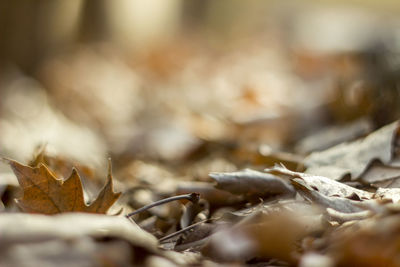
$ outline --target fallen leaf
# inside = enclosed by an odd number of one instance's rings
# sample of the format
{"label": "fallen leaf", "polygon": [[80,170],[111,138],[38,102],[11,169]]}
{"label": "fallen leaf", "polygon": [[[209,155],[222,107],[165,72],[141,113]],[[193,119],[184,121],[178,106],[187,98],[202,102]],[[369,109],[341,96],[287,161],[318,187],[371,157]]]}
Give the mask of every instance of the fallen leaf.
{"label": "fallen leaf", "polygon": [[296,210],[286,210],[283,204],[281,209],[265,213],[261,211],[237,224],[232,227],[223,229],[210,236],[210,241],[202,251],[205,255],[222,262],[244,262],[254,258],[276,258],[294,264],[298,259],[297,242],[303,237],[308,234],[320,231],[323,229],[321,216],[318,214],[319,210],[311,206],[298,205]]}
{"label": "fallen leaf", "polygon": [[400,188],[400,177],[395,177],[390,179],[378,182],[376,182],[370,185],[376,188]]}
{"label": "fallen leaf", "polygon": [[210,173],[209,176],[218,182],[217,183],[216,187],[223,190],[236,194],[251,196],[256,196],[263,197],[267,196],[280,194],[287,195],[293,195],[294,191],[292,187],[285,181],[279,177],[271,174],[268,174],[249,169],[246,169],[241,171],[236,172],[220,173]]}
{"label": "fallen leaf", "polygon": [[[124,217],[110,216],[106,216],[99,214],[71,213],[65,214],[59,214],[55,216],[46,216],[39,214],[7,213],[0,214],[0,234],[2,237],[2,245],[9,241],[16,241],[26,239],[26,240],[37,241],[45,239],[60,238],[72,239],[77,237],[86,235],[98,238],[111,236],[123,238],[136,245],[140,245],[152,251],[156,251],[157,241],[155,237],[143,230],[133,222]],[[70,226],[75,225],[75,227]]]}
{"label": "fallen leaf", "polygon": [[350,200],[350,199],[339,197],[330,197],[325,195],[310,187],[302,179],[296,178],[291,181],[293,185],[300,194],[311,202],[318,204],[327,208],[330,208],[343,213],[351,213],[363,211],[364,209],[358,206],[359,201]]}
{"label": "fallen leaf", "polygon": [[361,174],[359,180],[367,184],[381,183],[382,182],[389,181],[395,179],[400,178],[400,167],[394,166],[389,166],[384,164],[379,161],[375,161],[371,162],[367,167],[365,171]]}
{"label": "fallen leaf", "polygon": [[93,239],[84,237],[72,241],[59,239],[55,240],[48,240],[40,242],[29,242],[11,245],[9,249],[4,253],[0,253],[0,265],[3,266],[102,266],[106,265],[111,266],[124,266],[128,262],[134,262],[134,257],[131,246],[126,241],[120,240],[114,240],[107,242],[97,242]]}
{"label": "fallen leaf", "polygon": [[335,231],[330,235],[328,249],[328,254],[334,257],[337,266],[400,266],[400,260],[398,253],[400,246],[400,241],[399,236],[400,231],[399,222],[400,217],[397,215],[379,219],[373,218],[363,220],[348,226],[342,227]]}
{"label": "fallen leaf", "polygon": [[45,165],[41,163],[36,167],[31,167],[24,165],[12,160],[7,160],[15,174],[23,190],[23,197],[17,200],[18,205],[25,211],[32,213],[54,214],[64,212],[74,212],[105,213],[114,203],[119,197],[121,193],[114,193],[113,188],[111,170],[111,163],[109,166],[109,171],[106,184],[101,191],[96,199],[90,205],[86,205],[84,199],[83,190],[79,174],[74,168],[68,180],[63,181],[57,178]]}
{"label": "fallen leaf", "polygon": [[277,166],[273,168],[264,170],[267,172],[280,175],[284,175],[291,179],[295,178],[303,180],[306,185],[314,189],[320,193],[326,196],[330,197],[334,196],[346,198],[353,198],[355,193],[360,199],[372,199],[373,193],[358,189],[336,181],[326,177],[291,171],[287,169],[282,167]]}
{"label": "fallen leaf", "polygon": [[352,180],[356,179],[360,176],[371,161],[377,159],[386,164],[392,160],[393,145],[395,141],[396,132],[399,127],[399,122],[397,121],[374,132],[363,139],[348,143],[344,143],[333,147],[327,150],[320,152],[315,152],[309,155],[304,162],[307,168],[306,172],[311,174],[320,175],[331,178],[332,179],[339,180],[346,175],[351,175]]}
{"label": "fallen leaf", "polygon": [[[125,266],[130,257],[137,261],[149,254],[163,254],[157,250],[157,241],[155,237],[140,228],[133,222],[123,217],[100,215],[102,214],[72,213],[58,214],[54,216],[49,216],[38,214],[5,213],[0,215],[0,266],[39,266],[35,264],[40,262],[46,266],[72,266],[76,263],[80,266],[101,266],[110,264],[112,266]],[[32,264],[26,264],[32,258]],[[119,259],[123,259],[124,263],[120,263]],[[135,251],[137,247],[139,254]],[[16,263],[11,265],[5,263]]]}

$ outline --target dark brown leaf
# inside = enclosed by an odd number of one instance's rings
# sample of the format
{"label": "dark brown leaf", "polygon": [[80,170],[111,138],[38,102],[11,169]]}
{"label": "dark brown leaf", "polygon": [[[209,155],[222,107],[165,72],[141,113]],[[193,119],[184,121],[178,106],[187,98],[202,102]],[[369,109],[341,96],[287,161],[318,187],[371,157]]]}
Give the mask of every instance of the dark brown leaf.
{"label": "dark brown leaf", "polygon": [[236,194],[251,196],[256,196],[263,197],[267,196],[280,194],[285,195],[293,195],[294,193],[293,188],[285,181],[279,177],[274,175],[260,172],[249,169],[246,169],[241,171],[236,172],[224,173],[211,173],[209,174],[217,183],[216,187],[223,190]]}

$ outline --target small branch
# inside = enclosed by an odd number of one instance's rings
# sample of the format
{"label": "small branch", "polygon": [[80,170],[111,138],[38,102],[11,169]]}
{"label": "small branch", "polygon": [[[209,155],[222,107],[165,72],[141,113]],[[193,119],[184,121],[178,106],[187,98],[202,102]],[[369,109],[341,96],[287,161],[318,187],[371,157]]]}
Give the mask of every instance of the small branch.
{"label": "small branch", "polygon": [[198,202],[199,198],[199,194],[197,193],[193,193],[189,194],[181,195],[171,197],[157,201],[148,205],[142,207],[126,215],[127,218],[129,218],[134,215],[149,209],[153,207],[177,200],[181,200],[186,199],[194,203]]}
{"label": "small branch", "polygon": [[162,242],[169,239],[174,237],[180,234],[190,230],[203,223],[205,223],[212,220],[213,219],[206,219],[201,221],[186,227],[180,230],[163,237],[159,239],[159,242]]}

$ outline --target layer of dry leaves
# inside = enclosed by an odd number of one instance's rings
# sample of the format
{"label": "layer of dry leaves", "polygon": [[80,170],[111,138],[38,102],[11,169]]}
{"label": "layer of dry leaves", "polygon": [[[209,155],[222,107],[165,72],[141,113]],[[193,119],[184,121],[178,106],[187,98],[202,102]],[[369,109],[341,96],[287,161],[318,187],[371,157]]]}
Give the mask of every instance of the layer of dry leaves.
{"label": "layer of dry leaves", "polygon": [[[196,46],[197,40],[183,40],[151,50],[139,57],[127,58],[105,45],[82,48],[44,60],[34,80],[14,71],[0,77],[0,149],[3,163],[0,169],[0,266],[215,266],[223,264],[258,266],[400,266],[400,124],[396,120],[399,110],[388,111],[385,118],[378,116],[383,99],[396,98],[391,89],[382,92],[383,98],[375,97],[380,84],[365,78],[367,71],[358,53],[326,55],[294,49],[295,62],[288,62],[282,47],[274,42],[256,39],[247,44],[225,52]],[[180,200],[157,206],[128,218],[130,212],[165,198],[188,193],[200,193],[199,202]],[[344,92],[350,91],[361,78],[367,85],[352,92],[352,103]],[[114,170],[106,170],[108,156],[113,161]]]}

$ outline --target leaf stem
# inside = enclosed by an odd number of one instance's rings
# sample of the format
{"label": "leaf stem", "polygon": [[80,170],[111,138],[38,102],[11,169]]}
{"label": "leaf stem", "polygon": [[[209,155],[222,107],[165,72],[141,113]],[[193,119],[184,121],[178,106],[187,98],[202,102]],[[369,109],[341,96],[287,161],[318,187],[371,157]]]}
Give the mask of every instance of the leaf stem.
{"label": "leaf stem", "polygon": [[181,195],[171,197],[154,202],[148,205],[142,207],[126,215],[127,218],[129,218],[134,215],[149,209],[156,206],[164,204],[170,202],[178,200],[186,199],[190,201],[195,203],[198,202],[199,198],[199,194],[197,193],[193,193],[189,194]]}
{"label": "leaf stem", "polygon": [[188,226],[180,230],[163,237],[159,239],[159,242],[162,242],[178,235],[182,233],[192,229],[203,223],[205,223],[210,221],[213,219],[207,219],[203,220],[194,224]]}

